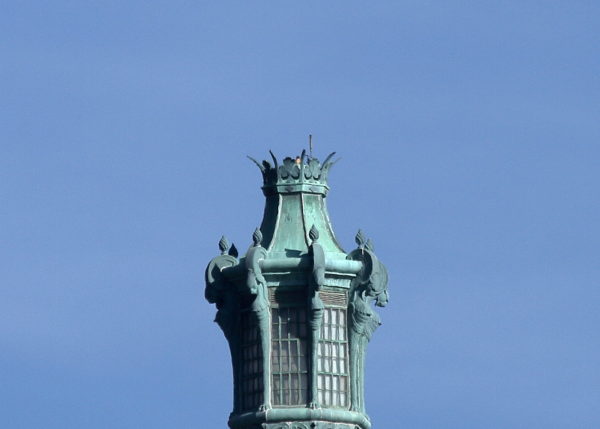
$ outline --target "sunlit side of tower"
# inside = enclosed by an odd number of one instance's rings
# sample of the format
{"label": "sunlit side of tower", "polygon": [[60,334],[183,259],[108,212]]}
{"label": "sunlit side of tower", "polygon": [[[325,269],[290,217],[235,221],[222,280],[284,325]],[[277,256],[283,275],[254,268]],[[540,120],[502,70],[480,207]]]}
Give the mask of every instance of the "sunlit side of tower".
{"label": "sunlit side of tower", "polygon": [[228,424],[233,429],[369,429],[371,424],[365,410],[364,391],[364,362],[367,343],[381,322],[371,304],[383,307],[388,303],[387,270],[374,254],[372,242],[359,230],[356,236],[357,248],[347,254],[337,242],[330,223],[325,201],[328,192],[327,177],[333,163],[331,154],[323,163],[303,152],[300,157],[284,159],[281,164],[271,152],[272,161],[255,162],[262,172],[264,193],[266,200],[262,224],[252,234],[252,244],[244,256],[238,257],[238,250],[223,236],[219,242],[220,255],[211,260],[206,270],[206,299],[217,306],[216,321],[224,332],[230,348],[234,380],[233,407]]}

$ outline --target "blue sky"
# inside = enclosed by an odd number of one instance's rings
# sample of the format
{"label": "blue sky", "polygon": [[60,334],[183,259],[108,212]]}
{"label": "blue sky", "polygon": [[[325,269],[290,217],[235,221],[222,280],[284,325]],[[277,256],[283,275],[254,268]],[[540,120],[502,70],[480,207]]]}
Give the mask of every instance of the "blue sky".
{"label": "blue sky", "polygon": [[4,2],[0,10],[0,426],[8,428],[179,428],[224,427],[230,409],[231,379],[226,343],[203,296],[203,272],[223,232],[243,250],[262,217],[261,174],[244,156],[266,157],[270,148],[280,157],[299,154],[312,132],[317,156],[336,151],[343,158],[330,173],[329,211],[339,240],[348,251],[359,226],[369,235],[390,272],[390,305],[380,311],[384,323],[370,344],[367,371],[367,408],[376,429],[600,428],[600,263],[600,202],[600,5],[596,2],[311,2]]}

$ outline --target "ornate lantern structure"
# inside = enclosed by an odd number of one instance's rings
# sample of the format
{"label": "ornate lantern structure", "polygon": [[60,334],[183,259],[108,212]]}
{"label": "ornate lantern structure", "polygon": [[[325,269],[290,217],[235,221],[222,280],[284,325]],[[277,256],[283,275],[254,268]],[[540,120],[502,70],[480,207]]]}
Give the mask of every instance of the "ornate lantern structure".
{"label": "ornate lantern structure", "polygon": [[228,424],[233,429],[367,429],[372,425],[365,411],[364,390],[364,370],[366,347],[371,335],[381,323],[371,304],[383,307],[388,303],[387,271],[375,255],[371,241],[359,230],[356,236],[357,248],[346,254],[334,236],[325,201],[328,192],[327,177],[333,163],[333,153],[322,162],[304,153],[299,157],[283,159],[281,165],[271,151],[273,164],[267,161],[260,163],[251,158],[261,170],[266,201],[262,224],[252,235],[253,243],[245,255],[239,258],[237,249],[224,237],[218,242],[221,255],[211,260],[206,270],[206,299],[217,306],[216,321],[223,331],[230,347],[234,379],[233,408]]}

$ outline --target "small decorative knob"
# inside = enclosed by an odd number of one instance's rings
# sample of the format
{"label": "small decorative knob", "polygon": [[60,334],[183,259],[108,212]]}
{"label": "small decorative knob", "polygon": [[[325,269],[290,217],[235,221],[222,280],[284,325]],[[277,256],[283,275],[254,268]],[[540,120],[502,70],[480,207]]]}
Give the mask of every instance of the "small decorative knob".
{"label": "small decorative knob", "polygon": [[253,239],[254,246],[260,246],[260,245],[262,241],[263,237],[262,233],[259,228],[256,228],[254,232],[252,237]]}
{"label": "small decorative knob", "polygon": [[362,230],[360,228],[357,233],[355,238],[355,242],[358,244],[359,248],[363,249],[365,246],[366,242],[366,238]]}
{"label": "small decorative knob", "polygon": [[309,237],[313,242],[317,241],[319,237],[319,233],[317,229],[314,224],[313,224],[309,232]]}
{"label": "small decorative knob", "polygon": [[223,235],[220,240],[218,244],[220,250],[222,255],[226,255],[228,250],[230,246],[229,242],[225,236]]}

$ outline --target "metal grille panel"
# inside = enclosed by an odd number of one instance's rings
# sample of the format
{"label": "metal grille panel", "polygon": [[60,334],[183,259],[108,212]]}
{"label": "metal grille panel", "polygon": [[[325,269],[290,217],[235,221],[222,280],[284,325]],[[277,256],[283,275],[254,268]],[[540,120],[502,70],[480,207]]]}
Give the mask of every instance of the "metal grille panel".
{"label": "metal grille panel", "polygon": [[338,308],[325,308],[323,316],[323,322],[321,330],[321,338],[319,342],[317,368],[318,373],[317,380],[317,386],[318,400],[321,405],[329,407],[341,407],[346,408],[348,404],[348,350],[346,309]]}
{"label": "metal grille panel", "polygon": [[290,406],[297,405],[305,405],[307,401],[307,386],[308,382],[307,355],[306,310],[301,307],[272,308],[272,352],[271,357],[272,371],[273,405],[286,405]]}
{"label": "metal grille panel", "polygon": [[263,401],[263,375],[262,354],[257,323],[254,315],[250,312],[243,312],[241,318],[241,326],[242,332],[241,351],[242,365],[241,370],[242,380],[241,387],[242,409],[247,410],[256,409]]}

